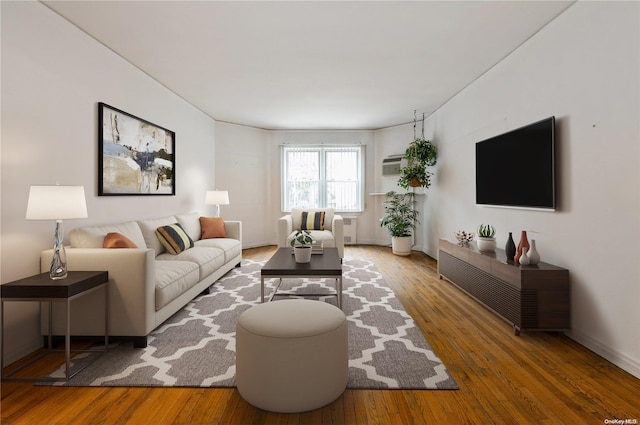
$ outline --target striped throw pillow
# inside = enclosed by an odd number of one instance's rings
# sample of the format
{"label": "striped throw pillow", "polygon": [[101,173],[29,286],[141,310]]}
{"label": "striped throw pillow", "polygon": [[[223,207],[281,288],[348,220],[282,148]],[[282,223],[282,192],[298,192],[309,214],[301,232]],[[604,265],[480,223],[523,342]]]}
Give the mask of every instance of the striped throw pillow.
{"label": "striped throw pillow", "polygon": [[301,230],[324,230],[324,221],[325,211],[309,212],[303,211],[301,219]]}
{"label": "striped throw pillow", "polygon": [[168,252],[175,255],[194,246],[194,242],[185,231],[179,223],[174,223],[174,224],[162,226],[156,229],[156,234],[161,244],[166,248]]}

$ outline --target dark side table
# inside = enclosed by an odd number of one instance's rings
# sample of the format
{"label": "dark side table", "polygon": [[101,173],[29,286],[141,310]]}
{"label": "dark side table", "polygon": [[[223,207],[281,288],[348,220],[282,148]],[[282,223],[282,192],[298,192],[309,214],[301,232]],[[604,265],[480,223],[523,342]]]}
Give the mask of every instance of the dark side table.
{"label": "dark side table", "polygon": [[[106,351],[108,347],[108,271],[69,271],[67,279],[51,280],[48,273],[44,273],[30,277],[0,285],[1,292],[0,309],[0,318],[2,322],[0,341],[0,364],[3,380],[34,381],[65,381],[76,375],[83,368],[77,368],[72,373],[70,358],[71,352],[85,352]],[[48,350],[25,364],[5,374],[4,369],[4,305],[5,301],[28,301],[49,302]],[[104,349],[71,350],[70,345],[71,310],[70,305],[72,300],[102,288],[104,289],[105,315],[104,320],[105,328],[104,337]],[[47,377],[12,377],[16,373],[49,353],[65,351],[65,378]],[[64,302],[66,306],[66,319],[65,346],[64,350],[53,350],[52,345],[52,302]]]}

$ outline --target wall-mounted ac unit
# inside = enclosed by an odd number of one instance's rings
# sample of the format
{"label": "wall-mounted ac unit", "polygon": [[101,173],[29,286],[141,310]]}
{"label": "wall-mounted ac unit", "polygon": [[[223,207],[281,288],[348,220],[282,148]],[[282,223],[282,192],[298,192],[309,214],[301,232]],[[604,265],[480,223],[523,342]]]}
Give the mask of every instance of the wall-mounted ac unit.
{"label": "wall-mounted ac unit", "polygon": [[357,243],[356,235],[357,227],[357,218],[353,217],[343,217],[344,231],[344,241],[345,245],[353,244]]}
{"label": "wall-mounted ac unit", "polygon": [[400,154],[401,155],[391,155],[388,157],[383,159],[382,170],[382,176],[398,175],[400,174],[400,170],[403,164],[404,155]]}

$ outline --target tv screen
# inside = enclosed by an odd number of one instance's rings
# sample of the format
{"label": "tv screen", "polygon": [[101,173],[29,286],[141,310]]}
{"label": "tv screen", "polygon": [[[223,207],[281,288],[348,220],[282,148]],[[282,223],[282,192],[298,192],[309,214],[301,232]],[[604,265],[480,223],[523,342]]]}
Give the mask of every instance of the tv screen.
{"label": "tv screen", "polygon": [[483,205],[555,210],[555,116],[476,143],[476,204]]}

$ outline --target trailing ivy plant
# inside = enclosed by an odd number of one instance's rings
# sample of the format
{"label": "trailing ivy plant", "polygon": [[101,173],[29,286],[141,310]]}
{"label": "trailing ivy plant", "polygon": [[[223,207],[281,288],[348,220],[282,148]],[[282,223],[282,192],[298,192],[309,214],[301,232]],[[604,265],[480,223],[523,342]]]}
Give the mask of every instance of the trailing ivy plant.
{"label": "trailing ivy plant", "polygon": [[386,227],[392,237],[398,237],[411,236],[415,223],[419,223],[418,218],[418,212],[415,208],[416,201],[412,192],[401,194],[394,191],[386,192],[386,199],[382,204],[385,211],[385,216],[380,219],[380,223],[381,227]]}
{"label": "trailing ivy plant", "polygon": [[398,183],[399,186],[405,189],[412,187],[423,187],[428,188],[431,183],[430,177],[434,174],[425,168],[435,165],[437,161],[437,152],[435,146],[430,140],[426,140],[423,136],[415,139],[407,148],[405,152],[405,157],[408,164],[400,169],[400,177]]}

